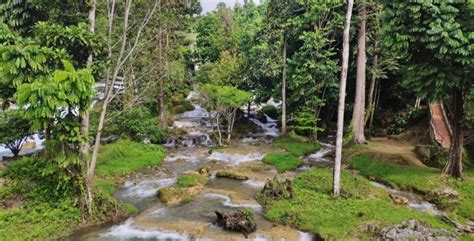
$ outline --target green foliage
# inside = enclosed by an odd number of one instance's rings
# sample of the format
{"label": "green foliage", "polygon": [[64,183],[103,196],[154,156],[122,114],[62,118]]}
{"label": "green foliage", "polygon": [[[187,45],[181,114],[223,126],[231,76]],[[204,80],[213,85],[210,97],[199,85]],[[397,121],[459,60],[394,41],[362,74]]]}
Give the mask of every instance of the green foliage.
{"label": "green foliage", "polygon": [[166,139],[166,135],[163,130],[159,127],[159,123],[158,119],[154,116],[148,108],[144,107],[138,107],[134,108],[129,108],[122,112],[111,113],[110,115],[115,117],[112,122],[107,128],[107,132],[113,134],[125,136],[135,141],[140,142],[144,141],[145,137],[149,139],[151,143],[156,144],[163,143]]}
{"label": "green foliage", "polygon": [[0,240],[52,240],[59,239],[70,234],[71,230],[71,227],[78,225],[81,216],[78,208],[76,208],[74,203],[65,201],[58,204],[53,205],[50,203],[37,203],[34,205],[29,205],[24,208],[12,208],[4,210],[0,210],[0,233]]}
{"label": "green foliage", "polygon": [[396,117],[394,121],[388,128],[388,133],[396,135],[401,133],[406,130],[407,125],[410,124],[417,124],[422,118],[426,116],[426,113],[427,109],[425,108],[410,108],[408,111],[403,113]]}
{"label": "green foliage", "polygon": [[303,110],[296,113],[296,116],[294,120],[295,124],[294,123],[294,128],[298,133],[308,135],[308,133],[310,137],[312,137],[316,136],[318,131],[322,131],[324,129],[317,127],[317,123],[320,119],[316,118],[316,114],[312,109],[308,108],[303,108]]}
{"label": "green foliage", "polygon": [[407,125],[407,121],[404,116],[397,116],[394,121],[388,128],[388,133],[390,134],[394,134],[396,135],[401,133],[406,130],[405,129]]}
{"label": "green foliage", "polygon": [[474,33],[469,23],[474,8],[474,4],[470,1],[409,1],[391,1],[386,5],[385,30],[386,44],[391,50],[400,54],[406,60],[406,64],[403,68],[404,78],[404,84],[410,89],[414,90],[418,96],[431,100],[441,100],[452,94],[452,89],[458,89],[467,93],[472,87],[472,75],[474,59],[473,51]]}
{"label": "green foliage", "polygon": [[20,152],[22,146],[25,139],[33,133],[32,130],[30,121],[23,117],[22,111],[6,111],[4,112],[0,112],[0,143],[2,143],[9,149],[10,149],[15,156]]}
{"label": "green foliage", "polygon": [[96,172],[98,175],[105,176],[113,176],[129,174],[145,168],[155,166],[160,164],[164,157],[164,148],[158,145],[137,143],[125,140],[122,140],[115,143],[102,146],[100,150]]}
{"label": "green foliage", "polygon": [[267,154],[264,158],[262,162],[275,166],[278,172],[283,173],[281,172],[290,171],[300,167],[303,163],[304,162],[297,157],[289,153],[275,152]]}
{"label": "green foliage", "polygon": [[278,119],[278,118],[280,114],[278,108],[273,105],[266,105],[261,108],[261,111],[273,119]]}
{"label": "green foliage", "polygon": [[208,181],[208,177],[204,175],[196,174],[189,174],[187,175],[183,175],[179,177],[175,186],[177,187],[184,188],[191,187],[199,185],[205,185]]}

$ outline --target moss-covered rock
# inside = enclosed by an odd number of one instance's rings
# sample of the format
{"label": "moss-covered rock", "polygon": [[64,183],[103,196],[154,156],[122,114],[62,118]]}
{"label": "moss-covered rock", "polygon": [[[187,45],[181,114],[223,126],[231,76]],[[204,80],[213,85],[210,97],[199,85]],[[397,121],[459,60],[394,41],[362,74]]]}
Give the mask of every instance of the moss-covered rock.
{"label": "moss-covered rock", "polygon": [[174,205],[184,203],[192,200],[193,198],[201,193],[208,181],[208,177],[197,173],[190,173],[179,177],[176,184],[170,187],[160,189],[157,193],[159,198],[164,204],[169,205]]}
{"label": "moss-covered rock", "polygon": [[238,180],[248,180],[249,178],[248,176],[244,174],[234,170],[221,170],[216,172],[216,177],[224,178],[228,178]]}

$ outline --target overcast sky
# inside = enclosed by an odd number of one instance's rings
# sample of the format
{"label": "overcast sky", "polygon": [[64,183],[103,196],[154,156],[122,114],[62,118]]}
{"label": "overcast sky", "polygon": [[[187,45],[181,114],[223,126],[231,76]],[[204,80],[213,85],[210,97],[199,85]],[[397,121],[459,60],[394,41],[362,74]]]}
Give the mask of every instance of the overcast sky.
{"label": "overcast sky", "polygon": [[[214,10],[219,2],[223,2],[229,7],[233,7],[237,2],[243,5],[244,0],[200,0],[202,8],[203,9],[202,14],[204,14],[213,10]],[[254,2],[259,2],[258,0],[254,0]]]}

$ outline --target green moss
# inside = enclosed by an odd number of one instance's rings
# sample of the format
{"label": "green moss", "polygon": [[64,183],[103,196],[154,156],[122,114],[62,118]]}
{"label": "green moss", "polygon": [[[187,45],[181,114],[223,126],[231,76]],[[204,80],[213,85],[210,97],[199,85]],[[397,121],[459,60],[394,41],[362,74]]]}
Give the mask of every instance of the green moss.
{"label": "green moss", "polygon": [[248,180],[249,178],[248,176],[239,172],[232,170],[222,170],[216,172],[216,177],[225,178],[233,179],[238,180]]}
{"label": "green moss", "polygon": [[204,175],[196,174],[190,174],[188,175],[184,175],[179,177],[176,184],[176,187],[184,188],[187,187],[191,187],[199,185],[203,185],[207,184],[208,180],[208,177]]}
{"label": "green moss", "polygon": [[96,172],[98,175],[109,176],[122,175],[136,172],[147,167],[155,166],[160,164],[164,157],[164,148],[158,145],[138,143],[126,140],[122,140],[115,143],[102,146],[100,150]]}
{"label": "green moss", "polygon": [[189,101],[185,100],[177,100],[173,101],[171,106],[170,107],[170,112],[173,114],[180,114],[185,112],[194,110],[195,108]]}
{"label": "green moss", "polygon": [[279,151],[270,153],[266,155],[263,161],[264,162],[275,166],[278,172],[284,172],[289,170],[293,170],[301,166],[304,162],[299,158],[302,156],[313,152],[320,147],[319,143],[310,142],[305,138],[297,135],[291,132],[289,135],[277,138],[272,145],[275,147],[280,148],[284,150],[284,152]]}
{"label": "green moss", "polygon": [[407,207],[393,204],[385,191],[371,186],[367,180],[349,172],[342,171],[342,182],[343,196],[335,199],[331,196],[332,170],[323,168],[314,170],[298,175],[293,182],[293,188],[295,195],[293,199],[273,200],[268,202],[265,206],[267,219],[295,226],[299,229],[321,235],[324,239],[340,239],[356,237],[371,237],[373,234],[367,232],[365,227],[370,224],[375,224],[380,227],[396,224],[411,218],[415,218],[434,227],[449,228],[441,219],[410,210]]}
{"label": "green moss", "polygon": [[300,167],[303,163],[303,161],[293,155],[289,153],[279,152],[274,152],[266,155],[262,162],[273,165],[276,168],[278,172],[283,172],[296,169],[296,168]]}
{"label": "green moss", "polygon": [[[349,162],[350,166],[356,169],[363,175],[377,180],[391,186],[399,189],[416,191],[424,193],[428,193],[433,190],[441,189],[449,186],[455,189],[459,192],[459,201],[455,205],[451,205],[449,210],[451,214],[459,217],[474,220],[474,172],[471,170],[467,170],[463,181],[454,179],[445,175],[441,175],[439,169],[419,167],[415,166],[391,164],[390,163],[374,160],[374,157],[370,155],[363,155],[352,158]],[[439,199],[434,201],[440,202],[441,207],[447,205],[442,201],[452,201]]]}

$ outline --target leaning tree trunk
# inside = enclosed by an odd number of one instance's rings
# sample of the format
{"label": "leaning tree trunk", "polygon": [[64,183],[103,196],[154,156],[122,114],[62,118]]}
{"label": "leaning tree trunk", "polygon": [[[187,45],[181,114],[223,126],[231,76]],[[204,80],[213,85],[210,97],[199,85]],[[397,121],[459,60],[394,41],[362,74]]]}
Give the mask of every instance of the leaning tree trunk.
{"label": "leaning tree trunk", "polygon": [[338,115],[337,129],[336,150],[333,178],[333,195],[337,197],[340,195],[340,171],[341,167],[342,145],[343,134],[344,118],[344,110],[346,90],[347,73],[348,69],[349,53],[349,32],[352,12],[353,4],[353,0],[348,0],[348,5],[344,24],[343,43],[342,66],[340,81],[339,92]]}
{"label": "leaning tree trunk", "polygon": [[282,135],[286,135],[287,131],[286,110],[286,71],[287,53],[287,49],[288,45],[287,41],[286,36],[283,36],[284,40],[283,42],[284,42],[282,53],[283,57],[283,62],[282,81],[281,93],[282,97],[282,102],[281,106],[282,110],[282,124],[281,131]]}
{"label": "leaning tree trunk", "polygon": [[357,64],[356,91],[352,120],[353,124],[353,137],[352,142],[356,144],[361,144],[366,142],[364,133],[365,115],[365,93],[366,71],[366,15],[367,17],[366,7],[364,2],[362,2],[362,6],[360,6],[359,13],[361,19],[358,37]]}
{"label": "leaning tree trunk", "polygon": [[464,117],[464,97],[462,92],[459,88],[455,88],[453,97],[454,107],[454,115],[453,119],[454,135],[452,138],[449,154],[449,159],[444,168],[443,173],[453,176],[453,177],[462,178],[462,165],[463,143],[463,129],[462,124]]}

